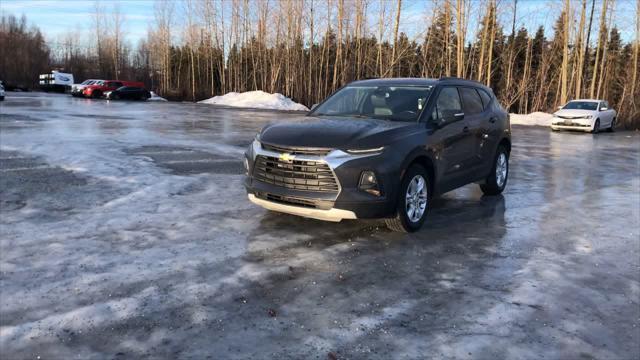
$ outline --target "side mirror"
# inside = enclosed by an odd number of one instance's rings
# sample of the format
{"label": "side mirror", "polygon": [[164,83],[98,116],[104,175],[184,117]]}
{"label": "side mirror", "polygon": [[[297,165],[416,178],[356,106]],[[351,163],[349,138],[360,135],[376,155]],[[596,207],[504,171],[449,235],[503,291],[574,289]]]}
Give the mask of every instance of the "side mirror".
{"label": "side mirror", "polygon": [[311,111],[315,109],[318,105],[318,103],[316,103],[312,105],[310,109]]}
{"label": "side mirror", "polygon": [[605,111],[609,109],[606,107],[602,107],[601,106],[600,111]]}
{"label": "side mirror", "polygon": [[560,110],[564,107],[562,106],[558,106],[557,109]]}

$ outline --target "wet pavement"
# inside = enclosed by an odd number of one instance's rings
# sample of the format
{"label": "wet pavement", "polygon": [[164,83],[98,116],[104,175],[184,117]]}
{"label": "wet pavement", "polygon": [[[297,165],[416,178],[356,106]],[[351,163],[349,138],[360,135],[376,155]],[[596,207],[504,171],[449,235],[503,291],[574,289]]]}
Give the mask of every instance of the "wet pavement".
{"label": "wet pavement", "polygon": [[509,184],[503,196],[485,198],[474,184],[437,198],[423,230],[409,235],[390,232],[378,221],[345,221],[335,224],[268,212],[249,203],[243,188],[241,155],[259,128],[269,121],[286,121],[296,114],[268,111],[233,110],[197,104],[108,102],[34,93],[10,94],[0,106],[0,357],[7,359],[246,358],[457,358],[637,359],[640,355],[640,134],[625,131],[611,134],[553,133],[547,129],[515,127]]}

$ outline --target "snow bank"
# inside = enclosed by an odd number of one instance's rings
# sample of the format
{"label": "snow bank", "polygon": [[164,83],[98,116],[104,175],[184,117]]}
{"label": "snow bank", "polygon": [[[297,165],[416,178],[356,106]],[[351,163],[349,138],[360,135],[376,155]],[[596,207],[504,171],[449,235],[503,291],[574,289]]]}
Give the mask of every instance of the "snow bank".
{"label": "snow bank", "polygon": [[158,96],[155,92],[151,91],[151,98],[148,99],[148,101],[168,101],[165,98]]}
{"label": "snow bank", "polygon": [[198,103],[221,105],[237,107],[267,109],[284,110],[306,111],[310,110],[305,106],[295,102],[279,93],[272,94],[261,91],[251,91],[241,93],[231,92],[221,96],[216,96],[212,98],[200,101]]}
{"label": "snow bank", "polygon": [[540,112],[535,112],[530,114],[510,114],[510,120],[512,125],[518,125],[541,126],[550,126],[552,119],[553,115],[548,113]]}

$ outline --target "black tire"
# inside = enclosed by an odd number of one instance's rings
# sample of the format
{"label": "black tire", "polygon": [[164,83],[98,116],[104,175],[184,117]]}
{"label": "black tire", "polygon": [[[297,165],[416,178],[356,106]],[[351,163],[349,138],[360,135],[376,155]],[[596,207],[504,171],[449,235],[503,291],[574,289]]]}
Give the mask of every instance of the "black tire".
{"label": "black tire", "polygon": [[102,94],[102,92],[98,91],[94,91],[91,96],[92,98],[97,99],[101,98]]}
{"label": "black tire", "polygon": [[[485,195],[498,195],[502,193],[505,188],[507,184],[509,172],[509,153],[504,145],[500,145],[497,149],[492,168],[491,173],[485,180],[484,184],[480,184],[481,189]],[[504,174],[504,178],[501,183],[498,178],[498,174],[497,170],[501,155],[504,155],[506,161],[505,165],[506,167],[506,171]]]}
{"label": "black tire", "polygon": [[607,132],[614,132],[615,130],[615,128],[616,118],[613,118],[610,126],[607,130]]}
{"label": "black tire", "polygon": [[594,125],[594,127],[592,131],[590,131],[594,134],[597,134],[600,130],[600,121],[601,120],[597,119]]}
{"label": "black tire", "polygon": [[[405,233],[418,231],[426,219],[428,213],[431,196],[431,180],[428,173],[424,167],[414,164],[407,171],[402,179],[398,194],[396,213],[394,218],[385,219],[385,223],[390,230]],[[412,222],[407,213],[407,194],[408,188],[411,182],[417,176],[421,176],[424,181],[424,187],[426,191],[426,202],[424,211],[418,220]]]}

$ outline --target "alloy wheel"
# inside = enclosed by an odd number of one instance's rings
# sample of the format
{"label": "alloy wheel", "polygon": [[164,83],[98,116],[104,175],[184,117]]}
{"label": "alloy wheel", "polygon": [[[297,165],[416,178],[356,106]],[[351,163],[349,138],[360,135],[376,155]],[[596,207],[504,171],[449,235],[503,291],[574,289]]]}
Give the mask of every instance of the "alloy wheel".
{"label": "alloy wheel", "polygon": [[505,153],[501,152],[498,157],[497,159],[496,166],[496,183],[499,187],[503,187],[507,177],[508,168],[507,157]]}
{"label": "alloy wheel", "polygon": [[409,183],[407,187],[405,204],[406,206],[406,212],[408,219],[412,222],[417,222],[421,219],[425,212],[427,204],[427,195],[428,197],[426,182],[424,178],[420,175],[415,175]]}

